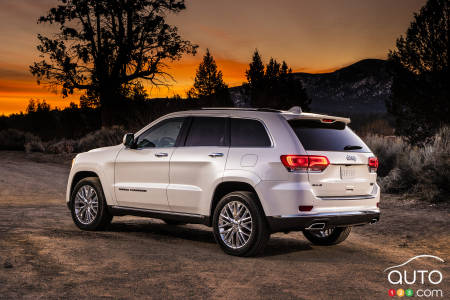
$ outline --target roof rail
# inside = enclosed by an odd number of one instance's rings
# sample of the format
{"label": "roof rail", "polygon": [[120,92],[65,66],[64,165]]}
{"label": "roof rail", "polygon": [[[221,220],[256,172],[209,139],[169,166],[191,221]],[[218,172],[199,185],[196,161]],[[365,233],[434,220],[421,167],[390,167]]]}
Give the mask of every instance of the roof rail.
{"label": "roof rail", "polygon": [[232,110],[251,111],[272,112],[275,112],[279,113],[283,112],[282,110],[267,108],[249,108],[241,107],[243,108],[231,107],[202,107],[201,110]]}

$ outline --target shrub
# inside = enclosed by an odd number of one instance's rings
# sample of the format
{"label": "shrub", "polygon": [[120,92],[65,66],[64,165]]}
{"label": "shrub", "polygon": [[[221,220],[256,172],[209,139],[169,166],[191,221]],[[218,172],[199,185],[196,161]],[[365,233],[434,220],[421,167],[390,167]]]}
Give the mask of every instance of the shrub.
{"label": "shrub", "polygon": [[68,139],[63,139],[63,140],[56,142],[52,143],[48,143],[47,148],[46,146],[45,152],[57,154],[64,153],[72,153],[77,152],[78,146],[78,145],[77,141]]}
{"label": "shrub", "polygon": [[382,135],[385,136],[390,136],[394,135],[394,128],[390,125],[389,121],[384,118],[378,118],[380,119],[375,119],[372,121],[367,122],[362,125],[356,130],[359,135],[364,136],[372,134]]}
{"label": "shrub", "polygon": [[116,145],[121,143],[124,133],[125,135],[125,131],[122,127],[116,126],[108,128],[104,127],[85,136],[78,141],[77,150],[78,152],[82,152],[90,150],[96,148]]}
{"label": "shrub", "polygon": [[45,148],[42,142],[39,138],[34,136],[33,138],[26,142],[25,142],[24,146],[25,150],[27,153],[34,152],[44,152],[45,150]]}
{"label": "shrub", "polygon": [[392,169],[395,168],[398,162],[398,158],[399,154],[403,152],[407,145],[402,138],[394,136],[383,136],[371,134],[365,137],[364,140],[365,142],[378,158],[380,162],[380,165],[378,171],[378,176],[382,177],[387,176]]}
{"label": "shrub", "polygon": [[428,201],[450,201],[450,127],[443,127],[439,131],[431,140],[429,144],[422,147],[411,146],[398,137],[366,136],[367,143],[378,157],[380,161],[379,183],[385,192],[415,194]]}
{"label": "shrub", "polygon": [[0,131],[0,150],[24,150],[29,149],[26,151],[43,151],[42,141],[37,137],[29,133],[14,129],[8,129]]}

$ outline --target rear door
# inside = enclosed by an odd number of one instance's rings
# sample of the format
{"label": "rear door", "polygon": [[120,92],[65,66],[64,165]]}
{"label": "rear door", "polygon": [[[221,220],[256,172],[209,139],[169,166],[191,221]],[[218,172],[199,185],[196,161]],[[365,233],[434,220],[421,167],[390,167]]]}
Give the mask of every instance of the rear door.
{"label": "rear door", "polygon": [[170,183],[167,190],[167,193],[170,206],[173,211],[207,215],[209,214],[209,207],[215,186],[222,180],[229,149],[229,119],[226,117],[192,117],[188,132],[184,144],[177,148],[175,150],[170,161]]}
{"label": "rear door", "polygon": [[371,194],[376,180],[376,173],[370,172],[368,165],[368,159],[373,155],[367,146],[345,123],[332,120],[306,120],[297,119],[288,121],[308,154],[309,155],[315,155],[326,156],[331,164],[324,171],[320,172],[309,172],[308,176],[314,192],[318,197],[339,196],[361,196]]}

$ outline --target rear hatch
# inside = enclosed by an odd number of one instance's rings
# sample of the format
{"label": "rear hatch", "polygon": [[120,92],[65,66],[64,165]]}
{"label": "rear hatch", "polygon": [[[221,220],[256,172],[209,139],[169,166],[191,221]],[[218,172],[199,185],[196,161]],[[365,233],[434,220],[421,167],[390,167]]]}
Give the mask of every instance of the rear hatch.
{"label": "rear hatch", "polygon": [[373,156],[370,150],[364,142],[343,122],[330,119],[293,119],[288,122],[296,134],[308,155],[326,156],[330,163],[328,167],[321,172],[316,172],[310,171],[308,175],[312,188],[317,197],[338,197],[367,196],[372,193],[376,179],[376,173],[371,171],[368,165],[369,157]]}

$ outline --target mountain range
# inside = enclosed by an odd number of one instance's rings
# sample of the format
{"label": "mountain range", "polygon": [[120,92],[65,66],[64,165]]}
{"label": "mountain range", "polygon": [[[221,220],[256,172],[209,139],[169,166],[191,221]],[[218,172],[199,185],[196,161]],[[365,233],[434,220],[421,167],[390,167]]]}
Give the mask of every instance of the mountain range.
{"label": "mountain range", "polygon": [[[386,60],[376,59],[364,59],[346,67],[337,70],[333,72],[316,74],[306,73],[294,73],[293,76],[302,82],[308,95],[312,99],[310,111],[322,113],[346,115],[371,114],[378,114],[387,112],[385,102],[390,96],[390,91],[392,80]],[[230,93],[236,106],[247,106],[249,101],[243,90],[242,86],[230,88]]]}

